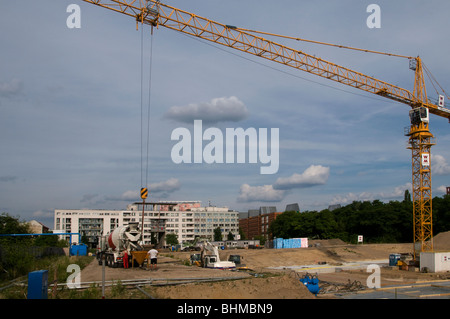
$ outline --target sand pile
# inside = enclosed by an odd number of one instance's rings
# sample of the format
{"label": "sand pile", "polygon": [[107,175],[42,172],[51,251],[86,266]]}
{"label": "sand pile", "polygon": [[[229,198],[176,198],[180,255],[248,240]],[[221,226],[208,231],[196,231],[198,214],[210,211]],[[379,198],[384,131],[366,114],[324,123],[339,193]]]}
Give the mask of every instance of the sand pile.
{"label": "sand pile", "polygon": [[211,283],[193,284],[175,286],[153,287],[151,293],[157,296],[157,298],[184,299],[312,299],[316,298],[298,279],[295,275],[284,275],[268,278],[254,278],[241,280]]}
{"label": "sand pile", "polygon": [[450,231],[446,231],[448,232],[442,232],[433,237],[433,242],[434,250],[437,251],[450,251]]}

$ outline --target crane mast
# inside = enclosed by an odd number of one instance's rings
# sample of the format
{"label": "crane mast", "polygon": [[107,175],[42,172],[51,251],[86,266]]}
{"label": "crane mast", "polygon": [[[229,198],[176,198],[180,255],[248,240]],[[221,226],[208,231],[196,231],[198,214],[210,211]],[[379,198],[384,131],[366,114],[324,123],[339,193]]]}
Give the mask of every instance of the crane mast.
{"label": "crane mast", "polygon": [[[409,130],[405,132],[405,136],[409,136],[409,148],[412,152],[412,172],[413,218],[414,248],[414,259],[417,260],[421,251],[433,251],[432,209],[431,168],[430,162],[431,152],[431,146],[435,144],[435,140],[429,129],[428,110],[423,103],[415,107],[410,113],[411,126]],[[414,96],[418,102],[427,101],[427,97],[421,58],[410,61],[410,69],[415,71],[414,92]]]}
{"label": "crane mast", "polygon": [[241,29],[237,27],[220,23],[170,6],[162,3],[158,0],[82,0],[135,18],[137,28],[139,23],[157,27],[161,26],[247,53],[303,71],[408,105],[412,108],[410,112],[411,126],[405,131],[405,135],[409,137],[409,147],[412,151],[413,218],[414,222],[414,255],[416,259],[421,251],[433,251],[432,236],[432,211],[430,150],[431,146],[435,144],[434,137],[429,130],[428,114],[431,113],[450,120],[450,110],[428,100],[425,85],[422,63],[420,57],[402,57],[410,59],[410,68],[415,71],[414,89],[412,93],[408,90],[353,70],[253,34],[251,30]]}

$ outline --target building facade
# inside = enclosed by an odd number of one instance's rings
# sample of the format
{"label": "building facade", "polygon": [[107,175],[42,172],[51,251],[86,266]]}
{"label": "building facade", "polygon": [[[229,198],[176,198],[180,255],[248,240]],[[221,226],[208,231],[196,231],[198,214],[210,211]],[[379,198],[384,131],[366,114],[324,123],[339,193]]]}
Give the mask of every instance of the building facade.
{"label": "building facade", "polygon": [[276,207],[262,207],[258,210],[249,210],[248,213],[240,213],[239,226],[242,232],[243,232],[247,239],[255,239],[258,237],[262,237],[266,239],[270,239],[271,234],[269,232],[269,225],[275,220],[278,215],[283,214],[280,212],[276,212]]}
{"label": "building facade", "polygon": [[39,234],[46,233],[49,231],[49,228],[41,223],[35,220],[30,220],[32,221],[27,222],[29,226],[31,233]]}
{"label": "building facade", "polygon": [[73,235],[72,242],[80,242],[82,236],[84,241],[92,247],[96,247],[99,237],[112,231],[116,228],[132,222],[138,222],[140,226],[144,224],[144,232],[143,245],[150,244],[154,235],[158,235],[158,240],[164,240],[164,235],[171,233],[176,234],[179,242],[193,241],[197,237],[213,239],[214,229],[220,227],[224,240],[230,232],[236,237],[239,233],[239,213],[224,207],[202,207],[200,201],[172,201],[168,202],[155,202],[145,203],[144,208],[142,203],[135,203],[128,205],[126,210],[90,210],[86,209],[78,210],[56,209],[54,214],[54,227],[55,231],[66,233],[80,233],[80,236]]}

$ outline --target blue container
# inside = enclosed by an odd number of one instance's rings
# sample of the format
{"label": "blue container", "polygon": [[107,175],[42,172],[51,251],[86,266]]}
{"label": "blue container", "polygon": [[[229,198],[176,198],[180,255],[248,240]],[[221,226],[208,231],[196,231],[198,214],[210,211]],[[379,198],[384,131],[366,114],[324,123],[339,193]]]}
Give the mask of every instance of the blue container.
{"label": "blue container", "polygon": [[398,260],[400,260],[401,255],[399,254],[390,254],[389,257],[389,266],[397,266]]}
{"label": "blue container", "polygon": [[48,270],[40,270],[38,271],[30,272],[28,275],[28,288],[27,299],[48,299]]}
{"label": "blue container", "polygon": [[283,247],[283,239],[281,238],[276,238],[274,241],[274,248],[277,249],[282,249]]}
{"label": "blue container", "polygon": [[85,244],[80,244],[78,245],[72,245],[70,248],[70,255],[73,256],[86,256],[87,254],[87,245]]}

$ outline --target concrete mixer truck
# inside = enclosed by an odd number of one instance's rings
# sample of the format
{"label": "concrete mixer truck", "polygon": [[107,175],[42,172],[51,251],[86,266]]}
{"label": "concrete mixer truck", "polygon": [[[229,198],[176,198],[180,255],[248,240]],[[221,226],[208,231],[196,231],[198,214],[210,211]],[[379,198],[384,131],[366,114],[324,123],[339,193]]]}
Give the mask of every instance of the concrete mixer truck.
{"label": "concrete mixer truck", "polygon": [[105,264],[110,267],[115,267],[123,266],[123,262],[124,252],[126,251],[128,256],[131,257],[131,251],[138,251],[143,249],[139,243],[141,236],[140,228],[138,227],[139,223],[135,223],[129,223],[128,225],[119,227],[106,235],[99,238],[99,245],[96,256],[99,265],[102,265],[103,258],[105,258]]}

